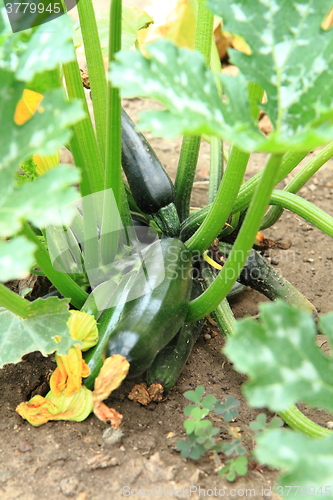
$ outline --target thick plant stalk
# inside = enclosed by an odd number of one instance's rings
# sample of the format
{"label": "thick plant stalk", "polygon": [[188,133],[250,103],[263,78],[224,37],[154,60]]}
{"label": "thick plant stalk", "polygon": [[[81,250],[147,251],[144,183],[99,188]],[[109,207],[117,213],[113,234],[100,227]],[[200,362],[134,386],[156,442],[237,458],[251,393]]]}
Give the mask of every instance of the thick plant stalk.
{"label": "thick plant stalk", "polygon": [[[262,176],[262,171],[260,171],[240,187],[238,196],[231,210],[231,214],[235,214],[246,209],[249,205],[254,192]],[[189,218],[182,226],[181,236],[184,241],[190,238],[203,222],[212,208],[212,204],[210,204],[189,217]],[[285,154],[282,161],[277,180],[277,183],[284,179],[299,163],[305,157],[307,153],[291,152]]]}
{"label": "thick plant stalk", "polygon": [[[215,199],[204,221],[195,234],[186,241],[186,246],[191,250],[195,250],[203,253],[217,236],[227,221],[243,180],[249,158],[249,154],[241,151],[236,147],[232,146],[231,150],[226,168]],[[258,107],[257,103],[261,101],[263,93],[262,89],[256,84],[249,84],[249,90],[250,102],[252,103],[251,112],[253,116],[258,115]]]}
{"label": "thick plant stalk", "polygon": [[280,206],[287,209],[302,217],[306,220],[311,223],[326,234],[333,237],[333,217],[315,205],[299,196],[282,190],[273,190],[269,204]]}
{"label": "thick plant stalk", "polygon": [[73,135],[70,142],[70,146],[74,159],[75,165],[81,169],[82,175],[82,180],[80,184],[80,189],[82,196],[84,196],[103,190],[104,184],[104,170],[102,161],[97,144],[95,133],[92,124],[87,105],[77,61],[63,65],[64,76],[66,83],[66,88],[70,99],[80,98],[83,104],[84,110],[86,114],[85,118],[72,127]]}
{"label": "thick plant stalk", "polygon": [[97,142],[103,163],[105,159],[106,131],[106,111],[105,107],[107,90],[107,85],[103,59],[97,25],[92,0],[85,0],[77,4],[78,11],[83,40],[89,75],[90,86],[93,98],[92,102],[93,106],[96,129]]}
{"label": "thick plant stalk", "polygon": [[[227,298],[226,298],[214,309],[213,314],[214,318],[217,323],[221,333],[225,336],[233,335],[236,322],[234,315],[229,305]],[[203,279],[203,285],[206,290],[214,281],[216,279],[210,266],[207,262],[202,262],[201,267],[201,275]]]}
{"label": "thick plant stalk", "polygon": [[[190,136],[184,135],[180,156],[175,183],[175,202],[180,220],[181,222],[189,216],[190,200],[200,146],[200,136]],[[199,0],[198,7],[197,24],[195,42],[195,49],[199,51],[204,57],[207,67],[210,63],[213,29],[213,15],[206,7],[206,0]]]}
{"label": "thick plant stalk", "polygon": [[[331,142],[300,170],[290,182],[286,186],[283,191],[293,193],[297,193],[301,188],[333,155],[333,142]],[[283,213],[283,208],[279,206],[275,206],[269,208],[264,217],[261,229],[265,229],[274,225]]]}
{"label": "thick plant stalk", "polygon": [[295,405],[285,410],[279,412],[280,416],[289,427],[294,430],[299,431],[308,436],[314,438],[319,438],[333,435],[333,431],[320,426],[307,417],[300,411],[299,411]]}
{"label": "thick plant stalk", "polygon": [[[124,226],[129,226],[132,224],[121,173],[121,104],[119,90],[113,86],[109,80],[107,91],[107,109],[106,113],[107,127],[106,147],[105,170],[105,190],[112,189],[115,202]],[[119,239],[118,228],[113,226],[115,218],[112,212],[111,200],[110,196],[106,193],[103,209],[102,234],[101,248],[102,254],[102,261],[107,264],[112,262],[117,251]],[[111,0],[110,16],[109,61],[111,65],[115,55],[121,48],[121,30],[122,4],[121,0]]]}
{"label": "thick plant stalk", "polygon": [[189,311],[186,321],[195,321],[200,319],[214,310],[217,306],[227,295],[239,275],[241,270],[244,266],[249,252],[253,244],[257,232],[259,228],[267,206],[278,175],[278,171],[281,163],[282,155],[272,155],[269,159],[264,170],[259,184],[255,192],[241,228],[232,250],[223,268],[214,283],[198,298],[190,302]]}
{"label": "thick plant stalk", "polygon": [[25,318],[29,317],[29,308],[30,302],[22,297],[15,293],[4,285],[5,284],[0,283],[0,306],[5,308],[20,317]]}

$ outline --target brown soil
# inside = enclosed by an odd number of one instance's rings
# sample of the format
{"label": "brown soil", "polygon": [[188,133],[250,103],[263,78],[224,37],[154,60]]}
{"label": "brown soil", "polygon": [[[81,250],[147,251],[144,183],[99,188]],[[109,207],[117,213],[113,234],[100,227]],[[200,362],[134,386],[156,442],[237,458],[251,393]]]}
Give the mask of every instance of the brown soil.
{"label": "brown soil", "polygon": [[[83,423],[51,422],[39,428],[32,427],[15,412],[16,406],[37,393],[45,394],[47,387],[47,375],[54,367],[54,360],[36,353],[26,356],[20,364],[7,366],[0,371],[1,394],[0,399],[0,500],[9,500],[18,498],[26,500],[63,500],[70,497],[79,500],[116,500],[128,496],[146,498],[202,498],[213,495],[212,489],[218,488],[215,497],[250,498],[279,498],[270,491],[277,474],[266,467],[253,466],[245,477],[231,484],[217,475],[215,462],[208,455],[197,461],[183,459],[175,448],[176,441],[184,436],[183,410],[187,403],[182,393],[199,385],[205,386],[207,394],[212,394],[222,400],[230,394],[240,401],[239,415],[232,425],[239,427],[243,441],[250,451],[253,447],[253,437],[248,425],[260,411],[247,406],[241,392],[244,377],[234,371],[232,365],[221,352],[224,340],[214,328],[206,326],[195,347],[193,353],[176,386],[161,403],[151,403],[146,407],[128,400],[127,396],[135,383],[141,382],[144,378],[126,381],[112,396],[108,403],[124,415],[121,433],[113,433],[92,415]],[[333,247],[331,239],[291,213],[285,213],[282,218],[265,236],[293,243],[289,251],[271,250],[271,256],[279,271],[313,302],[319,312],[325,313],[331,310],[332,288]],[[333,163],[332,159],[301,192],[303,196],[333,215],[332,205],[333,183],[332,179]],[[192,202],[193,206],[203,206],[206,202],[209,155],[208,144],[202,144]],[[181,141],[161,141],[146,134],[171,176],[175,174]],[[233,300],[231,305],[237,318],[257,314],[259,301],[267,300],[256,292],[249,290]],[[251,176],[263,166],[265,159],[264,155],[254,154],[250,162],[247,175]],[[333,418],[326,413],[303,408],[305,413],[322,425]],[[133,117],[147,104],[135,99],[124,103],[127,110]],[[228,425],[218,416],[213,416],[214,426],[220,426],[220,439],[228,439]]]}

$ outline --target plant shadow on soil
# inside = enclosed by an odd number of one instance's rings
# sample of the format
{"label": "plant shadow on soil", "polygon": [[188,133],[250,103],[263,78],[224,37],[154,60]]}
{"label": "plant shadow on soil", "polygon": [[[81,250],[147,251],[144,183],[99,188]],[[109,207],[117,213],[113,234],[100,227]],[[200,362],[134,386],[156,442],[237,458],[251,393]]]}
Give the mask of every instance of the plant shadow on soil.
{"label": "plant shadow on soil", "polygon": [[[231,363],[220,353],[224,340],[216,328],[207,324],[175,388],[159,403],[151,403],[146,407],[129,401],[127,396],[135,383],[142,382],[143,378],[126,380],[107,402],[124,416],[121,437],[110,434],[107,427],[92,415],[83,423],[51,422],[35,429],[15,412],[16,405],[38,393],[45,395],[47,388],[47,375],[55,366],[52,357],[46,359],[38,353],[29,354],[18,365],[8,365],[0,371],[1,394],[0,399],[0,500],[20,498],[27,500],[45,499],[109,500],[139,495],[139,488],[144,498],[172,497],[188,499],[191,486],[191,498],[199,498],[199,485],[202,497],[213,493],[209,489],[225,490],[225,496],[230,496],[230,488],[234,489],[233,498],[279,498],[270,491],[277,473],[266,468],[251,467],[247,475],[231,484],[217,475],[214,462],[208,454],[197,461],[183,459],[175,448],[176,441],[184,436],[183,421],[183,409],[188,403],[182,393],[199,385],[206,387],[206,394],[212,394],[223,401],[228,394],[241,401],[239,414],[232,425],[240,428],[242,439],[249,450],[253,448],[253,437],[248,425],[263,410],[248,408],[241,392],[241,386],[245,378],[233,370]],[[292,245],[288,252],[271,250],[271,258],[280,272],[314,303],[321,314],[331,310],[333,251],[331,238],[287,211],[273,229],[265,231],[265,236],[278,240],[291,241]],[[333,185],[332,181],[333,161],[331,160],[302,191],[302,195],[333,215],[332,206]],[[174,178],[181,141],[162,141],[147,135],[170,175]],[[203,206],[206,202],[206,184],[209,147],[204,143],[200,155],[192,202],[193,206]],[[231,302],[236,318],[258,314],[258,303],[267,300],[256,292],[248,290]],[[333,418],[325,412],[306,409],[303,404],[301,409],[318,423],[324,425]],[[146,104],[138,99],[124,101],[125,108],[134,117]],[[248,178],[264,164],[264,155],[253,155],[247,173]],[[228,426],[219,415],[213,417],[214,426],[220,427],[220,439],[228,439]]]}

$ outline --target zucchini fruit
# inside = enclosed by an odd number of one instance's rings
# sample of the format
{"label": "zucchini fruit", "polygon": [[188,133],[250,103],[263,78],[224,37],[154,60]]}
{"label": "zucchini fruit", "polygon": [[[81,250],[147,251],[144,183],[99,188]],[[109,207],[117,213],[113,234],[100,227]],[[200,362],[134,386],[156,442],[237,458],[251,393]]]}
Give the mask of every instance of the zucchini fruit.
{"label": "zucchini fruit", "polygon": [[156,155],[153,149],[143,135],[135,130],[135,125],[126,112],[122,109],[122,165],[127,178],[132,195],[136,204],[140,210],[146,214],[157,214],[156,222],[161,228],[167,236],[178,236],[180,231],[180,224],[177,212],[173,203],[174,199],[174,188],[171,180]]}
{"label": "zucchini fruit", "polygon": [[[281,298],[290,304],[303,310],[311,312],[315,317],[317,313],[315,308],[311,302],[288,281],[276,271],[273,268],[256,250],[252,249],[247,259],[246,264],[237,280],[242,284],[250,287],[261,293],[271,300]],[[227,256],[231,248],[224,243],[220,243],[220,247],[222,252]]]}
{"label": "zucchini fruit", "polygon": [[[193,323],[185,323],[175,337],[158,353],[153,362],[147,371],[146,380],[149,386],[155,383],[161,384],[165,392],[170,391],[176,383],[183,370],[195,344],[202,330],[205,320],[203,319]],[[192,300],[199,296],[202,292],[202,288],[198,281],[194,281],[192,290],[191,299]]]}
{"label": "zucchini fruit", "polygon": [[124,356],[130,364],[129,376],[136,376],[147,370],[160,350],[164,348],[178,332],[184,321],[187,314],[192,283],[191,275],[192,263],[190,253],[181,241],[176,239],[167,238],[160,241],[163,258],[163,263],[158,259],[156,263],[156,274],[160,271],[162,264],[164,265],[164,277],[161,283],[144,295],[125,304],[121,319],[109,337],[103,355],[107,357],[117,354]]}
{"label": "zucchini fruit", "polygon": [[103,358],[102,356],[105,344],[114,329],[119,321],[122,315],[126,300],[137,273],[130,272],[124,276],[116,287],[112,295],[113,303],[114,303],[117,296],[117,303],[115,306],[107,308],[101,314],[98,310],[93,294],[90,294],[85,304],[81,310],[94,315],[96,319],[100,317],[98,324],[99,339],[96,345],[83,354],[84,358],[90,369],[90,374],[85,378],[83,380],[84,385],[89,389],[93,389],[95,380],[103,364]]}

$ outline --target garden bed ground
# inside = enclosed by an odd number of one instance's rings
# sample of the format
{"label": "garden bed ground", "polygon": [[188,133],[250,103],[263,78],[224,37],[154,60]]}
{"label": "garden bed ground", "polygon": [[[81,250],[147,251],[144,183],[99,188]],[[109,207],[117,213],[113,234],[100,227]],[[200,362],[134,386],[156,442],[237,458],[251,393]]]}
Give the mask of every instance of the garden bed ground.
{"label": "garden bed ground", "polygon": [[[244,477],[231,484],[217,475],[213,461],[208,455],[196,462],[183,459],[175,449],[175,442],[183,436],[183,408],[187,403],[183,396],[184,391],[204,384],[207,392],[222,400],[229,394],[241,401],[239,415],[233,425],[239,427],[245,444],[251,450],[253,442],[248,423],[253,420],[260,411],[247,407],[241,393],[242,376],[235,372],[229,362],[220,352],[224,341],[214,327],[207,326],[196,345],[193,353],[175,389],[160,404],[152,403],[145,407],[128,400],[127,395],[137,380],[126,381],[113,395],[109,403],[124,415],[121,438],[112,444],[114,436],[92,415],[83,423],[52,422],[35,429],[15,413],[16,406],[36,393],[44,393],[47,388],[46,375],[54,366],[52,358],[46,359],[37,353],[29,355],[20,364],[7,366],[0,371],[1,394],[0,399],[0,500],[10,500],[16,498],[27,500],[43,499],[56,500],[71,498],[78,500],[120,499],[130,490],[138,496],[140,488],[143,498],[171,497],[184,498],[199,498],[199,486],[202,498],[213,493],[209,489],[224,489],[225,497],[278,498],[268,490],[273,485],[276,474],[266,468],[254,468]],[[320,312],[325,313],[332,309],[333,246],[331,239],[292,214],[286,213],[273,229],[265,232],[266,236],[293,243],[289,251],[271,250],[271,257],[277,268],[311,300]],[[302,192],[305,197],[332,214],[333,164],[332,159]],[[153,139],[152,143],[171,175],[175,172],[180,145],[179,141],[170,142]],[[200,206],[206,203],[206,185],[201,183],[207,178],[208,146],[204,144],[201,152],[194,194],[193,205]],[[247,291],[231,303],[237,318],[257,314],[257,303],[265,299],[256,292]],[[333,418],[328,413],[305,410],[306,414],[322,425]],[[253,155],[247,174],[252,176],[266,159],[261,155]],[[124,102],[129,113],[133,116],[145,105],[138,99]],[[213,423],[221,428],[221,438],[228,438],[227,425],[217,416]]]}

